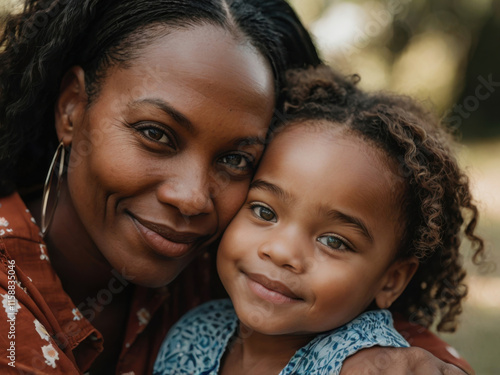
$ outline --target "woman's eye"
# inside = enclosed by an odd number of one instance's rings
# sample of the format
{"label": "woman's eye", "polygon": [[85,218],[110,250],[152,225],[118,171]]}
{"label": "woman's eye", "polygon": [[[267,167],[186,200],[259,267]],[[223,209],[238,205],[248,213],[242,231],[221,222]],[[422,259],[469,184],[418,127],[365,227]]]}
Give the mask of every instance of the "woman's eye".
{"label": "woman's eye", "polygon": [[224,156],[220,159],[220,163],[226,164],[227,165],[232,168],[240,170],[246,170],[251,168],[252,167],[252,163],[249,158],[246,157],[240,154],[230,154],[225,156]]}
{"label": "woman's eye", "polygon": [[221,157],[218,161],[218,163],[223,165],[226,168],[228,168],[231,174],[242,176],[248,176],[253,173],[254,167],[253,159],[252,157],[239,154],[229,154]]}
{"label": "woman's eye", "polygon": [[167,134],[163,131],[154,127],[150,127],[148,128],[144,128],[139,130],[148,138],[156,142],[163,143],[169,145],[173,144]]}
{"label": "woman's eye", "polygon": [[350,246],[346,245],[344,241],[335,236],[329,235],[324,235],[326,236],[321,236],[316,239],[322,244],[326,246],[335,250],[346,251],[350,251]]}
{"label": "woman's eye", "polygon": [[267,207],[259,205],[253,205],[251,208],[253,212],[257,217],[270,222],[276,222],[276,216],[274,212],[270,209]]}

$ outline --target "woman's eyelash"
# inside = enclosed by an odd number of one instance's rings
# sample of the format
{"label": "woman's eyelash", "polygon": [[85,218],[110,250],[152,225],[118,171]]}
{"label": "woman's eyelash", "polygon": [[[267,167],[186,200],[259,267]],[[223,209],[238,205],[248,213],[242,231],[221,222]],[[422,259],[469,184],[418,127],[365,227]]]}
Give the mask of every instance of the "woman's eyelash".
{"label": "woman's eyelash", "polygon": [[149,142],[153,142],[157,144],[165,145],[174,148],[175,146],[175,140],[173,136],[166,130],[160,126],[150,123],[142,123],[132,125],[132,128],[138,132],[140,136],[144,138]]}
{"label": "woman's eyelash", "polygon": [[[220,158],[221,162],[227,165],[231,168],[244,171],[249,170],[253,170],[254,166],[254,162],[253,158],[250,157],[245,155],[234,153],[236,154],[230,154],[223,156]],[[243,161],[245,165],[241,166]]]}
{"label": "woman's eyelash", "polygon": [[[153,127],[149,128],[142,129],[143,133],[149,138],[157,142],[162,143],[167,143],[161,140],[165,138],[166,141],[170,141],[167,135],[162,131]],[[146,132],[150,132],[147,135]]]}

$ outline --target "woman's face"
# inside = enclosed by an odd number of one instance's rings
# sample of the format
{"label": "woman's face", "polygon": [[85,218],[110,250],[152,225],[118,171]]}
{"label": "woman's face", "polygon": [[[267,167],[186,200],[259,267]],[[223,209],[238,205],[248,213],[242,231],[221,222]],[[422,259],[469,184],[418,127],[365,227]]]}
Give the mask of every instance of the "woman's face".
{"label": "woman's face", "polygon": [[113,268],[124,271],[133,278],[134,283],[153,287],[168,284],[198,254],[221,234],[244,201],[253,171],[263,151],[263,140],[274,109],[274,90],[272,73],[266,60],[248,43],[240,41],[221,29],[207,25],[172,32],[141,50],[141,57],[132,61],[130,66],[110,68],[97,96],[89,107],[83,89],[83,74],[75,67],[64,82],[56,116],[59,137],[71,144],[71,156],[68,168],[68,187],[76,213],[93,243]]}

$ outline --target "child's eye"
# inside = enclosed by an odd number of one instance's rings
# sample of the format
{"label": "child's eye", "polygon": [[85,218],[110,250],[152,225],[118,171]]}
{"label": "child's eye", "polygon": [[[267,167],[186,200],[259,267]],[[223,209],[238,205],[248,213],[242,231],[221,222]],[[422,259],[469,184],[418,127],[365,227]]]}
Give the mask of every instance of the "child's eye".
{"label": "child's eye", "polygon": [[351,247],[345,243],[348,241],[345,241],[336,236],[330,235],[325,235],[317,238],[317,242],[318,241],[322,244],[332,249],[342,251],[350,251]]}
{"label": "child's eye", "polygon": [[275,222],[277,221],[276,214],[269,208],[265,206],[257,204],[254,204],[250,207],[254,214],[256,216],[264,221]]}

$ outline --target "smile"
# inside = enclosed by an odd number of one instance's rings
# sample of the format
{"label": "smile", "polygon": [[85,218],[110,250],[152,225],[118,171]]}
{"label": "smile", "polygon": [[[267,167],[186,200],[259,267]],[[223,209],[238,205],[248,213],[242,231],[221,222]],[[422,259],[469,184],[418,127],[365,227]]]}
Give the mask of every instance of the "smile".
{"label": "smile", "polygon": [[304,300],[299,297],[281,282],[272,280],[263,275],[250,273],[246,275],[245,273],[248,285],[252,292],[262,299],[275,304],[295,303]]}
{"label": "smile", "polygon": [[196,246],[209,236],[188,232],[178,232],[164,225],[148,221],[133,215],[129,211],[128,213],[134,224],[145,243],[155,252],[167,257],[178,258],[190,253]]}

